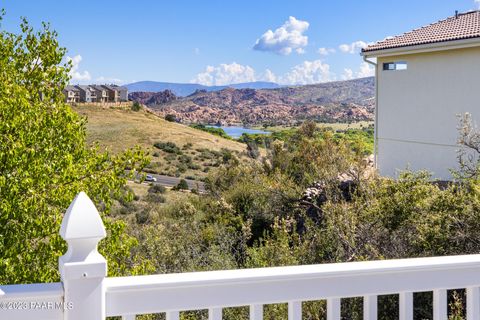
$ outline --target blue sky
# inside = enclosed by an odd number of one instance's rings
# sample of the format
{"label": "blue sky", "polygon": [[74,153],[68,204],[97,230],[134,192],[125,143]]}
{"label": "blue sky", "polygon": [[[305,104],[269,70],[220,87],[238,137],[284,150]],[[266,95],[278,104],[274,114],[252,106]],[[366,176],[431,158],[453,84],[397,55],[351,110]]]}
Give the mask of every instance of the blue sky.
{"label": "blue sky", "polygon": [[210,85],[262,80],[269,80],[284,84],[304,84],[353,78],[368,75],[372,72],[358,54],[361,47],[367,43],[383,39],[444,18],[453,15],[455,10],[466,11],[478,8],[480,0],[436,0],[376,1],[340,0],[332,1],[310,0],[250,0],[224,1],[202,0],[148,1],[144,0],[128,1],[95,0],[72,1],[50,0],[2,0],[0,4],[7,12],[2,28],[11,31],[18,31],[19,17],[26,16],[33,25],[38,27],[41,21],[50,22],[53,28],[59,32],[60,43],[68,49],[68,56],[73,59],[74,67],[72,83],[126,83],[143,80],[174,82],[195,82]]}

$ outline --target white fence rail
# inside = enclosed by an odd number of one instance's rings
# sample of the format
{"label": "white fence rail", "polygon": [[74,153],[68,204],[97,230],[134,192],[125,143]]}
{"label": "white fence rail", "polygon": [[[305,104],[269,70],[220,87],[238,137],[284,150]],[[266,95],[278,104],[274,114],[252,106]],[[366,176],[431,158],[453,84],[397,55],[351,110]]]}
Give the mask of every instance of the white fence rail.
{"label": "white fence rail", "polygon": [[0,319],[59,319],[78,320],[82,319],[99,320],[111,316],[122,316],[125,320],[135,319],[135,315],[165,312],[168,320],[178,320],[181,311],[209,309],[209,320],[222,320],[222,309],[227,307],[250,306],[250,320],[263,320],[263,305],[275,303],[288,303],[288,320],[302,320],[302,301],[327,300],[327,320],[340,319],[341,298],[364,297],[364,319],[377,320],[377,295],[399,294],[399,314],[401,320],[413,319],[413,292],[433,291],[433,315],[435,320],[447,320],[447,290],[467,288],[467,320],[480,319],[480,255],[472,255],[347,263],[220,271],[110,278],[106,277],[106,260],[97,252],[96,245],[106,234],[99,215],[93,204],[85,194],[81,193],[76,198],[66,213],[60,233],[69,245],[67,253],[58,260],[62,283],[0,286]]}

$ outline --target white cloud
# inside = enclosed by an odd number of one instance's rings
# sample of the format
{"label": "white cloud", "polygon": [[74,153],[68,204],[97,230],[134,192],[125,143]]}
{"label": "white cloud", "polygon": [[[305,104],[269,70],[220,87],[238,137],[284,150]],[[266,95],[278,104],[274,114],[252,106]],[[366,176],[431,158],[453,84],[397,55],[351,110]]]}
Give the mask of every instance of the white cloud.
{"label": "white cloud", "polygon": [[71,80],[76,81],[87,81],[91,79],[91,77],[88,71],[80,72],[79,71],[79,65],[82,60],[82,59],[81,55],[77,55],[73,57],[74,58],[68,56],[66,57],[67,61],[71,61],[72,67],[70,71]]}
{"label": "white cloud", "polygon": [[95,82],[97,83],[106,84],[120,84],[125,83],[125,81],[117,78],[105,77],[101,76],[101,77],[96,78]]}
{"label": "white cloud", "polygon": [[343,73],[341,77],[342,80],[349,80],[357,78],[369,77],[375,75],[375,68],[366,62],[364,62],[360,64],[359,69],[356,73],[352,69],[346,68],[345,68]]}
{"label": "white cloud", "polygon": [[480,0],[474,0],[474,2],[478,9],[480,9]]}
{"label": "white cloud", "polygon": [[246,82],[251,82],[256,81],[255,70],[249,66],[245,66],[234,62],[230,64],[221,64],[217,67],[211,66],[207,66],[205,72],[199,73],[195,78],[190,81],[193,83],[197,83],[205,85],[223,85]]}
{"label": "white cloud", "polygon": [[194,53],[195,55],[199,55],[200,53],[200,49],[198,48],[194,48]]}
{"label": "white cloud", "polygon": [[354,78],[354,73],[352,69],[346,68],[345,68],[343,73],[341,77],[342,80],[350,80]]}
{"label": "white cloud", "polygon": [[289,55],[294,49],[298,53],[304,53],[304,47],[306,47],[308,43],[308,37],[303,34],[309,27],[309,23],[306,21],[299,20],[292,16],[290,16],[288,20],[280,27],[274,31],[270,30],[266,31],[256,42],[253,48],[254,50],[272,52],[282,55]]}
{"label": "white cloud", "polygon": [[295,51],[299,54],[305,54],[306,53],[305,49],[301,48],[297,48]]}
{"label": "white cloud", "polygon": [[375,68],[366,62],[363,62],[360,66],[360,70],[358,71],[357,76],[358,78],[374,76],[375,74]]}
{"label": "white cloud", "polygon": [[[246,82],[264,81],[273,82],[286,85],[300,85],[313,84],[337,80],[337,75],[330,70],[330,65],[319,59],[311,61],[306,60],[290,69],[287,73],[277,76],[270,69],[266,69],[263,73],[257,73],[252,67],[234,62],[230,64],[221,64],[218,66],[207,66],[204,72],[198,74],[191,82],[210,86],[215,85],[225,85]],[[373,76],[375,72],[374,68],[364,61],[360,65],[357,71],[347,68],[343,72],[339,78],[343,80],[349,80],[357,78]]]}
{"label": "white cloud", "polygon": [[369,43],[359,40],[360,41],[356,41],[350,44],[341,44],[339,47],[340,51],[347,53],[353,54],[357,53],[362,49],[374,43],[370,42]]}
{"label": "white cloud", "polygon": [[320,55],[327,56],[327,55],[335,53],[337,51],[333,48],[326,48],[322,47],[317,50],[317,51]]}
{"label": "white cloud", "polygon": [[271,70],[267,69],[266,69],[263,75],[262,80],[264,81],[271,82],[275,82],[277,81],[277,77],[275,75]]}
{"label": "white cloud", "polygon": [[305,61],[302,63],[293,67],[290,71],[278,79],[278,83],[293,85],[301,85],[318,83],[332,81],[336,78],[334,73],[330,71],[330,66],[320,60],[316,60],[312,61]]}

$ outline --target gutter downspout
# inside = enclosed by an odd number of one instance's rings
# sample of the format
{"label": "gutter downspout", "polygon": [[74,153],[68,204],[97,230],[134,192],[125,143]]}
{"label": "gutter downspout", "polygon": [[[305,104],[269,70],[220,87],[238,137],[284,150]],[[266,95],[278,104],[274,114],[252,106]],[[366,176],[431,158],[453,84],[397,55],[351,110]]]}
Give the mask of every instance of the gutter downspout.
{"label": "gutter downspout", "polygon": [[378,122],[378,64],[374,62],[367,59],[369,58],[361,53],[362,57],[363,57],[363,61],[375,67],[375,104],[374,125],[374,165],[376,169],[377,167],[377,157],[378,149],[377,151],[378,141],[378,130],[377,132]]}

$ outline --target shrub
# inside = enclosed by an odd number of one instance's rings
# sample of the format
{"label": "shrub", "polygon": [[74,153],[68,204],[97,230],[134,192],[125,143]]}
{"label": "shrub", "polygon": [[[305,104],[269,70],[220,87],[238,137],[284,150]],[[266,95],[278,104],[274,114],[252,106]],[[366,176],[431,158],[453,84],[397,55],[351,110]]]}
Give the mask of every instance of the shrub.
{"label": "shrub", "polygon": [[163,151],[168,153],[183,154],[182,152],[175,143],[171,142],[156,142],[153,146]]}
{"label": "shrub", "polygon": [[258,147],[258,146],[255,141],[250,141],[248,142],[247,143],[247,153],[249,157],[253,159],[257,159],[259,157],[260,153]]}
{"label": "shrub", "polygon": [[183,173],[187,171],[187,166],[185,164],[181,163],[180,162],[177,166],[177,168],[178,172]]}
{"label": "shrub", "polygon": [[166,188],[163,186],[159,184],[153,184],[148,190],[149,193],[155,193],[164,194],[166,192]]}
{"label": "shrub", "polygon": [[150,218],[150,214],[148,210],[143,210],[141,211],[136,213],[135,216],[135,217],[137,224],[144,224],[148,222]]}
{"label": "shrub", "polygon": [[186,155],[181,155],[178,160],[180,160],[178,161],[185,164],[189,164],[192,163],[192,158],[190,156]]}
{"label": "shrub", "polygon": [[144,169],[143,171],[149,173],[158,173],[161,167],[161,163],[157,162],[150,162]]}
{"label": "shrub", "polygon": [[165,116],[165,120],[171,122],[176,122],[176,116],[172,114],[168,114]]}
{"label": "shrub", "polygon": [[177,159],[177,156],[174,154],[169,154],[165,157],[165,161],[166,159],[169,163],[170,162]]}
{"label": "shrub", "polygon": [[159,174],[159,172],[155,169],[149,168],[145,168],[144,167],[143,172],[148,173]]}
{"label": "shrub", "polygon": [[189,169],[195,170],[199,170],[201,167],[200,165],[192,163],[190,163],[187,165]]}
{"label": "shrub", "polygon": [[151,203],[165,203],[166,201],[165,195],[164,197],[163,195],[156,193],[148,193],[144,200],[146,200]]}
{"label": "shrub", "polygon": [[140,111],[142,107],[141,106],[139,102],[138,101],[134,101],[131,107],[131,110],[136,112]]}
{"label": "shrub", "polygon": [[226,163],[233,159],[234,157],[231,151],[227,149],[222,149],[222,155],[223,153],[222,158],[223,162]]}
{"label": "shrub", "polygon": [[189,189],[187,181],[185,179],[181,179],[177,185],[172,189],[177,190],[187,190]]}

